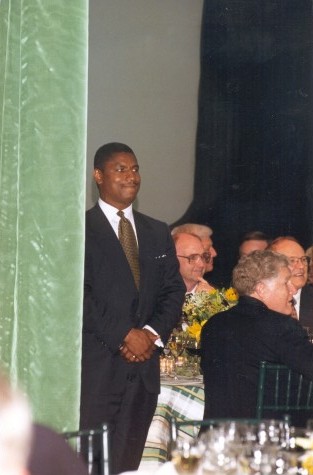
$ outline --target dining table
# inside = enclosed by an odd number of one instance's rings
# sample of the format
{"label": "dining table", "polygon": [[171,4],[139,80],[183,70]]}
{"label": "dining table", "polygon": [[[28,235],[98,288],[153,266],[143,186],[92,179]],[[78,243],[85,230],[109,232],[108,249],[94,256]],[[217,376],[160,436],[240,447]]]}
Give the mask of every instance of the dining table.
{"label": "dining table", "polygon": [[158,399],[157,407],[149,430],[139,470],[155,470],[170,459],[171,425],[171,420],[174,416],[177,420],[202,420],[204,409],[204,394],[203,377],[200,375],[195,377],[173,376],[165,376],[161,377],[161,390]]}

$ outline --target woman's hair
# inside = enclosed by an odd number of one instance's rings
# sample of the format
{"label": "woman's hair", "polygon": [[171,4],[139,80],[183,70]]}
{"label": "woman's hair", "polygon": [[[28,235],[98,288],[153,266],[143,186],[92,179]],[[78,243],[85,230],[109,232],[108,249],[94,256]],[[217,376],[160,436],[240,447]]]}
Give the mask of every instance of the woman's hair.
{"label": "woman's hair", "polygon": [[262,251],[253,251],[251,254],[242,256],[233,270],[232,280],[234,286],[240,295],[248,295],[252,294],[256,287],[257,283],[265,279],[270,279],[276,277],[282,267],[288,267],[288,260],[284,255],[268,250]]}

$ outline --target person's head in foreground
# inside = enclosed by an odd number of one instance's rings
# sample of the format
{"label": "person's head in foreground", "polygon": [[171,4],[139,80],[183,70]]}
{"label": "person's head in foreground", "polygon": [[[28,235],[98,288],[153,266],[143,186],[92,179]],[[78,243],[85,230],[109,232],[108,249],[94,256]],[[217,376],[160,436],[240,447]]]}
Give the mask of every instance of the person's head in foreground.
{"label": "person's head in foreground", "polygon": [[32,432],[32,421],[30,408],[26,400],[20,392],[12,388],[6,376],[0,370],[0,475],[28,475],[29,473],[26,468],[31,446]]}
{"label": "person's head in foreground", "polygon": [[296,290],[295,286],[291,283],[291,274],[288,260],[284,255],[268,250],[262,251],[253,251],[251,254],[242,256],[233,271],[233,284],[240,296],[247,295],[253,297],[261,301],[270,309],[287,315],[291,314],[292,308],[292,298]]}

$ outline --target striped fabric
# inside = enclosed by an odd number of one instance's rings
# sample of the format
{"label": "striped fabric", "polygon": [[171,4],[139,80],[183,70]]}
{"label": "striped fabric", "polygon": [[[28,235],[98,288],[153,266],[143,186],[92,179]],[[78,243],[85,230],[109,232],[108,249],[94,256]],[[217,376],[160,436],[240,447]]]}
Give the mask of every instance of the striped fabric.
{"label": "striped fabric", "polygon": [[[202,380],[188,381],[181,380],[171,383],[162,383],[157,408],[150,427],[143,455],[139,469],[149,469],[154,470],[169,459],[168,449],[170,440],[170,421],[171,417],[175,417],[179,421],[192,419],[193,420],[203,419],[204,403],[204,392]],[[180,433],[180,436],[188,438],[188,430],[184,429],[185,434]]]}

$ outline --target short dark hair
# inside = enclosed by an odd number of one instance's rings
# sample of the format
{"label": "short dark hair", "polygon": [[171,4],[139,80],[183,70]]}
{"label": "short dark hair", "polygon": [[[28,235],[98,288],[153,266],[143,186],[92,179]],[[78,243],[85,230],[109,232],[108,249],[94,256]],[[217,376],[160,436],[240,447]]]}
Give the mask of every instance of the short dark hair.
{"label": "short dark hair", "polygon": [[98,169],[102,170],[105,163],[111,159],[115,154],[122,153],[127,153],[135,155],[133,151],[130,147],[125,144],[116,142],[112,142],[103,145],[98,149],[95,155],[94,160],[94,169]]}
{"label": "short dark hair", "polygon": [[266,241],[269,245],[271,241],[270,237],[263,232],[261,231],[251,231],[246,233],[241,237],[240,244],[241,244],[244,242],[253,240],[260,241]]}

